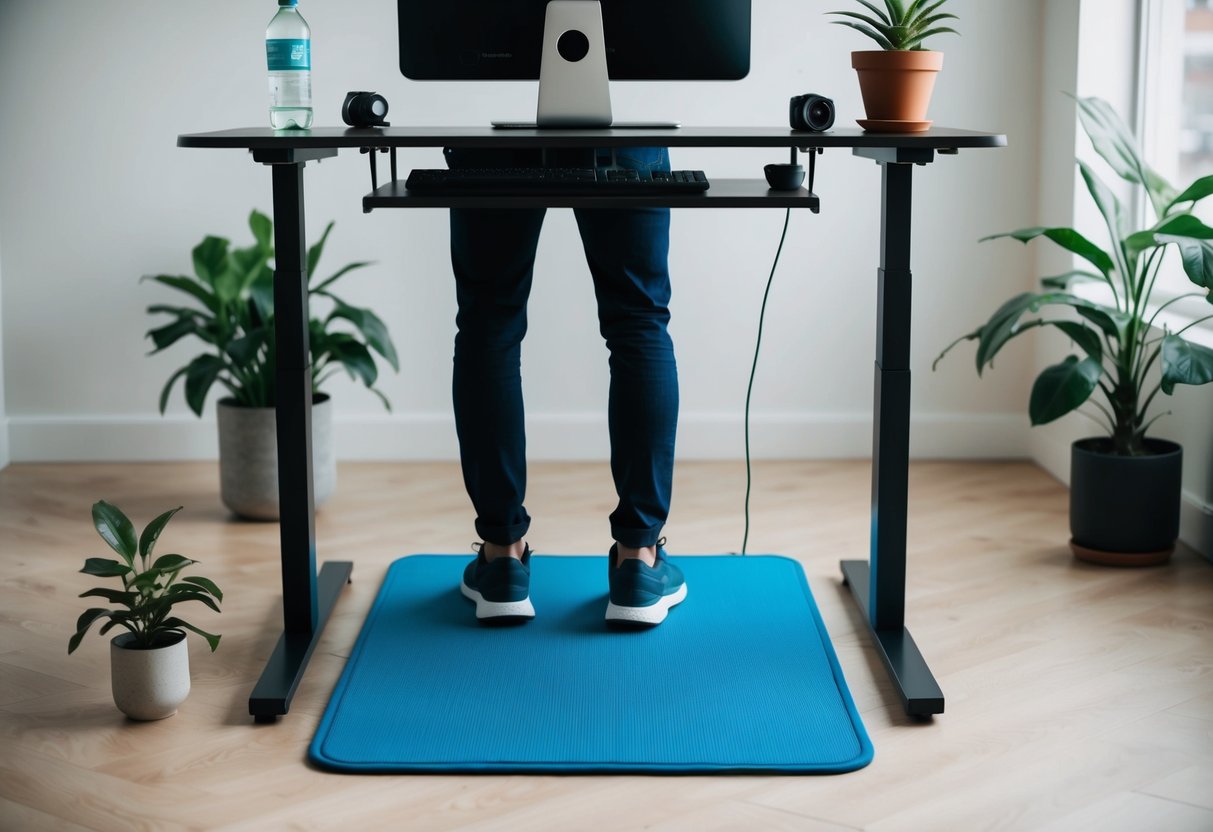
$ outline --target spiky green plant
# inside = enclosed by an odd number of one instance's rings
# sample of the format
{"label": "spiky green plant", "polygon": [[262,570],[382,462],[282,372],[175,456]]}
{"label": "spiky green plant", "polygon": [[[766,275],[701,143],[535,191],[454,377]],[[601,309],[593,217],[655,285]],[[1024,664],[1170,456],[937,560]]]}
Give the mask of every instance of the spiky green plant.
{"label": "spiky green plant", "polygon": [[837,11],[828,13],[845,17],[852,20],[835,20],[830,22],[852,28],[875,40],[883,50],[903,51],[926,49],[922,44],[927,37],[947,33],[958,34],[953,28],[938,25],[941,21],[958,18],[954,14],[938,11],[948,0],[912,0],[908,3],[903,0],[884,0],[885,10],[866,0],[855,0],[869,10],[871,14],[848,11]]}

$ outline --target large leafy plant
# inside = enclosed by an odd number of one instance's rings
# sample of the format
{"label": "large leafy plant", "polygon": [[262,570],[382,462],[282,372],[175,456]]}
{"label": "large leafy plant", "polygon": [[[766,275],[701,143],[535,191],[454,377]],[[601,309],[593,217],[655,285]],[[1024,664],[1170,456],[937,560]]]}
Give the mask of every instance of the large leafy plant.
{"label": "large leafy plant", "polygon": [[[162,389],[158,406],[163,414],[175,383],[183,376],[186,402],[200,416],[209,390],[217,381],[241,407],[270,407],[275,405],[275,342],[273,296],[273,232],[271,219],[254,209],[248,220],[255,244],[244,248],[233,248],[228,240],[209,235],[191,252],[195,276],[159,275],[149,278],[189,295],[196,305],[186,306],[155,304],[148,307],[148,313],[171,315],[171,321],[148,332],[157,353],[187,336],[195,336],[211,348],[174,372]],[[327,278],[311,283],[334,222],[329,223],[319,241],[309,248],[307,259],[310,299],[323,299],[331,307],[326,315],[308,320],[313,388],[316,393],[325,380],[342,368],[365,384],[390,409],[388,399],[373,386],[379,375],[373,351],[398,370],[397,352],[384,323],[371,310],[346,303],[332,291],[333,285],[347,273],[371,264],[364,262],[349,263]]]}
{"label": "large leafy plant", "polygon": [[68,652],[72,654],[95,621],[109,618],[99,631],[103,635],[119,625],[133,634],[133,649],[148,649],[168,645],[169,637],[190,630],[204,637],[214,652],[221,637],[206,632],[171,614],[175,605],[190,601],[198,601],[218,612],[217,601],[222,601],[222,591],[210,580],[203,577],[181,575],[183,569],[198,562],[179,554],[164,554],[152,560],[154,547],[168,522],[181,508],[168,510],[151,521],[137,539],[133,523],[119,508],[100,500],[91,507],[94,526],[104,541],[120,556],[121,560],[93,557],[87,558],[81,572],[95,576],[121,578],[123,589],[95,588],[82,593],[79,597],[101,597],[120,608],[114,609],[101,607],[88,609],[78,619],[76,632],[69,641]]}
{"label": "large leafy plant", "polygon": [[958,33],[954,29],[939,25],[942,21],[958,18],[954,14],[938,11],[948,0],[884,0],[884,10],[868,0],[855,0],[869,10],[870,14],[851,11],[836,11],[828,13],[845,17],[851,20],[836,20],[830,22],[855,29],[872,39],[884,50],[899,51],[924,49],[923,42],[927,37],[947,33]]}
{"label": "large leafy plant", "polygon": [[[1097,153],[1147,201],[1154,218],[1147,229],[1134,229],[1132,213],[1088,165],[1078,160],[1081,175],[1106,224],[1111,244],[1105,250],[1071,227],[1032,227],[982,239],[1009,237],[1025,242],[1043,236],[1082,259],[1089,267],[1042,279],[1043,292],[1022,293],[1003,304],[982,326],[948,346],[935,363],[962,340],[977,340],[976,362],[978,375],[1010,340],[1035,328],[1051,326],[1066,334],[1078,351],[1043,371],[1032,386],[1028,413],[1033,425],[1048,423],[1080,407],[1099,391],[1108,406],[1092,401],[1110,434],[1112,452],[1119,455],[1142,455],[1146,430],[1163,413],[1147,421],[1147,413],[1159,392],[1169,395],[1177,384],[1199,385],[1213,381],[1213,350],[1183,339],[1184,331],[1213,317],[1203,316],[1177,331],[1158,334],[1154,326],[1161,310],[1185,298],[1203,297],[1213,305],[1213,231],[1191,212],[1199,201],[1213,193],[1213,175],[1199,178],[1180,193],[1145,163],[1130,130],[1107,103],[1097,98],[1077,99],[1079,118]],[[1162,264],[1171,249],[1177,250],[1186,275],[1201,291],[1182,294],[1156,306],[1150,302]],[[1112,304],[1099,304],[1067,290],[1079,281],[1103,282],[1110,291]],[[1078,315],[1056,316],[1055,312],[1068,310]]]}

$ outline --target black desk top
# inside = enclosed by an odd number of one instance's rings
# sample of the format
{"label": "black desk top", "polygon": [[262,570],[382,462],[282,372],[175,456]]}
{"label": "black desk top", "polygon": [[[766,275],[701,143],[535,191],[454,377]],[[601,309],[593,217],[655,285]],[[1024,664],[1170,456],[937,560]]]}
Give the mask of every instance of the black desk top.
{"label": "black desk top", "polygon": [[265,127],[236,129],[180,135],[177,143],[179,147],[271,150],[388,147],[490,146],[503,148],[664,146],[675,147],[794,147],[889,148],[926,150],[1005,147],[1006,135],[939,127],[917,133],[870,133],[852,127],[820,133],[793,131],[785,127],[687,127],[669,129],[496,129],[486,126],[448,127],[339,128],[335,127],[278,131]]}

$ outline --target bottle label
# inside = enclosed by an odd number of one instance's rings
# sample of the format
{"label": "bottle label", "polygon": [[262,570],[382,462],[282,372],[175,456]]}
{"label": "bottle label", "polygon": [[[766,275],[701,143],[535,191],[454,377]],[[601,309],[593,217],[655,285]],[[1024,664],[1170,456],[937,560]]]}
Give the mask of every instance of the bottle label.
{"label": "bottle label", "polygon": [[310,70],[310,41],[306,39],[267,39],[266,44],[268,71]]}

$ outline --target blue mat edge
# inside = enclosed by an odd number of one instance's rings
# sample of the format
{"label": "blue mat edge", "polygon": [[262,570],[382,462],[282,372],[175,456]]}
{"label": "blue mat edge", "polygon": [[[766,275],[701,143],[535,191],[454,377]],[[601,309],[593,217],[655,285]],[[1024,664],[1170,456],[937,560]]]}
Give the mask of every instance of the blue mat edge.
{"label": "blue mat edge", "polygon": [[[379,614],[393,570],[412,557],[458,557],[451,554],[415,553],[398,558],[389,565],[372,606],[361,628],[353,649],[331,694],[308,750],[308,761],[324,769],[335,773],[390,774],[450,773],[611,774],[698,774],[711,773],[830,774],[851,772],[870,765],[874,757],[874,749],[855,705],[831,640],[800,562],[787,556],[773,554],[745,555],[746,559],[778,559],[791,564],[807,600],[832,673],[860,747],[857,757],[840,763],[778,766],[698,764],[693,766],[660,764],[556,763],[512,762],[475,763],[356,763],[328,757],[323,750],[340,697],[344,692],[375,617]],[[682,555],[678,557],[735,557],[728,555]],[[560,557],[601,557],[597,556],[566,556]]]}

